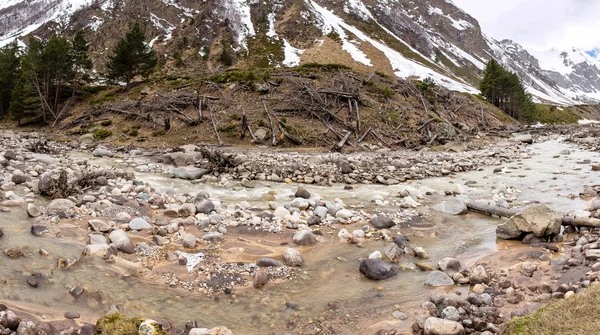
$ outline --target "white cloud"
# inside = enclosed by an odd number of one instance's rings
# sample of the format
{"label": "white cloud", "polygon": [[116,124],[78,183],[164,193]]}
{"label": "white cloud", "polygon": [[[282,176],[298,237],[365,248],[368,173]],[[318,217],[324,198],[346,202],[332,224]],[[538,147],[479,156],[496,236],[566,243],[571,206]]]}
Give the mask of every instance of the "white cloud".
{"label": "white cloud", "polygon": [[454,0],[455,4],[478,20],[484,32],[498,40],[511,39],[521,44],[528,49],[541,50],[546,50],[554,47],[563,50],[574,47],[579,49],[592,50],[600,48],[600,0],[504,0],[500,2],[480,0]]}

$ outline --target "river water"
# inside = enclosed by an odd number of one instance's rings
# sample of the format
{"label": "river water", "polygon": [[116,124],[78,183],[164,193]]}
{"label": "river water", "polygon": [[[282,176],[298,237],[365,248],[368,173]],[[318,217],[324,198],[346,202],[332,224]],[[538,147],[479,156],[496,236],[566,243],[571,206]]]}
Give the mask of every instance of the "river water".
{"label": "river water", "polygon": [[[283,334],[314,333],[314,328],[332,328],[343,334],[373,334],[377,329],[374,325],[380,322],[387,322],[397,328],[409,330],[421,303],[433,291],[423,285],[428,273],[419,271],[400,271],[398,276],[382,282],[367,281],[358,270],[360,259],[383,247],[386,242],[374,239],[368,240],[360,247],[339,240],[336,229],[323,228],[324,241],[311,248],[300,248],[306,263],[296,279],[268,285],[260,290],[250,287],[234,291],[235,298],[224,294],[209,297],[200,293],[171,288],[165,284],[133,276],[115,266],[111,266],[98,257],[87,257],[68,270],[57,270],[58,259],[79,257],[85,244],[84,237],[69,236],[70,224],[62,224],[61,237],[52,236],[36,237],[29,233],[31,222],[23,209],[14,208],[10,213],[0,213],[0,219],[5,235],[0,241],[1,249],[20,247],[27,257],[15,260],[2,256],[0,301],[49,320],[60,319],[65,312],[74,311],[83,315],[81,320],[91,322],[105,313],[111,305],[117,305],[126,315],[168,319],[180,326],[192,318],[202,327],[226,326],[236,334]],[[472,198],[489,199],[500,184],[512,186],[518,190],[515,194],[519,202],[540,202],[562,212],[585,208],[585,202],[577,197],[571,200],[566,195],[582,192],[582,185],[600,184],[600,173],[591,171],[589,164],[576,164],[582,160],[600,161],[598,153],[584,152],[557,140],[529,145],[529,157],[503,165],[504,172],[494,174],[492,166],[479,171],[459,174],[455,177],[434,178],[413,182],[415,188],[426,187],[437,190],[449,190],[455,184],[476,183],[464,187],[466,195]],[[471,213],[457,217],[435,214],[427,218],[436,225],[432,228],[402,229],[410,238],[410,245],[425,247],[433,263],[452,255],[467,264],[496,252],[507,244],[498,244],[495,237],[495,228],[502,220]],[[156,188],[174,187],[179,193],[205,191],[226,203],[245,201],[264,206],[261,195],[271,190],[277,191],[277,202],[287,202],[296,185],[264,182],[253,188],[234,191],[228,188],[173,179],[161,174],[136,172],[136,178],[148,182]],[[231,261],[251,261],[262,256],[279,256],[285,248],[278,243],[291,240],[288,235],[267,235],[250,244],[227,238],[222,247],[222,258]],[[343,184],[329,187],[307,186],[308,190],[327,199],[341,198],[347,205],[363,206],[376,211],[370,200],[376,193],[390,200],[405,186],[358,185],[351,191],[343,190]],[[31,273],[41,273],[49,278],[36,289],[25,283]],[[67,291],[75,285],[81,285],[87,292],[76,300]],[[394,320],[391,313],[399,309],[409,315],[408,321]],[[93,164],[104,165],[123,165],[112,160],[90,158]],[[428,196],[424,204],[431,205],[443,200],[444,196]],[[570,149],[572,154],[553,158],[563,149]],[[286,302],[295,302],[300,308],[286,308]],[[349,230],[360,229],[360,224],[342,227]],[[45,258],[37,252],[40,248],[49,252]]]}

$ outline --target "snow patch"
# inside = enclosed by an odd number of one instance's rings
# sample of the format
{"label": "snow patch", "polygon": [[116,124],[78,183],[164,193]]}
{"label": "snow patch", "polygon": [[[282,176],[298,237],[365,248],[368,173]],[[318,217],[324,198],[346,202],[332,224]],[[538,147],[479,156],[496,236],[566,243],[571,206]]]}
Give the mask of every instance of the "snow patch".
{"label": "snow patch", "polygon": [[256,32],[253,24],[251,20],[251,14],[249,0],[226,0],[224,4],[227,14],[233,27],[232,28],[235,32],[237,39],[237,44],[247,51],[248,49],[246,39],[248,37],[252,37],[256,35]]}
{"label": "snow patch", "polygon": [[285,39],[283,39],[284,45],[284,52],[285,58],[282,64],[287,67],[292,67],[297,66],[299,65],[301,60],[300,55],[304,53],[304,50],[299,49],[295,48]]}
{"label": "snow patch", "polygon": [[[153,24],[157,29],[162,30],[165,32],[165,36],[164,40],[167,41],[171,39],[172,37],[172,33],[176,28],[176,26],[171,24],[167,20],[160,18],[154,14],[150,12],[150,19]],[[161,22],[167,23],[164,25]],[[155,38],[154,41],[156,40]]]}
{"label": "snow patch", "polygon": [[174,7],[182,11],[185,16],[189,17],[193,17],[194,15],[199,13],[199,11],[197,10],[184,7],[177,3],[177,0],[162,0],[162,1],[165,5]]}
{"label": "snow patch", "polygon": [[[311,0],[310,3],[318,13],[322,19],[322,31],[325,36],[334,31],[339,37],[342,42],[342,50],[348,52],[355,61],[368,66],[372,66],[371,62],[367,55],[358,48],[356,44],[348,40],[347,30],[354,34],[360,39],[364,41],[365,39],[355,34],[355,31],[360,31],[353,27],[354,31],[351,30],[347,28],[348,25],[344,23],[342,19],[338,17],[330,11],[320,6]],[[360,35],[366,36],[361,31]]]}
{"label": "snow patch", "polygon": [[349,14],[353,14],[359,16],[362,20],[367,21],[368,21],[373,18],[370,12],[361,0],[347,0],[344,6],[344,11]]}
{"label": "snow patch", "polygon": [[277,38],[277,34],[275,28],[276,17],[275,13],[271,13],[267,16],[269,23],[269,29],[266,34],[267,37],[273,38]]}
{"label": "snow patch", "polygon": [[578,119],[578,124],[582,125],[595,124],[600,124],[600,121],[595,120],[581,119],[579,121]]}

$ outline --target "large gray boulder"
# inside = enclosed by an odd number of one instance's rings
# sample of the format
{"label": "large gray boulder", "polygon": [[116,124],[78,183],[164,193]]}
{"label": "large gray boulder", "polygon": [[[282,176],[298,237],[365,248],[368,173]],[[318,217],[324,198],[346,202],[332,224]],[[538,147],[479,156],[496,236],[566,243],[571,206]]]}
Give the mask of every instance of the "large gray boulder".
{"label": "large gray boulder", "polygon": [[288,248],[284,251],[283,256],[283,261],[287,266],[294,267],[300,266],[304,265],[304,260],[300,253],[300,252],[295,249],[291,248]]}
{"label": "large gray boulder", "polygon": [[432,207],[436,211],[452,215],[460,215],[468,213],[468,209],[466,205],[464,200],[460,198],[453,198],[453,199],[446,201],[440,203]]}
{"label": "large gray boulder", "polygon": [[502,224],[497,227],[497,237],[505,239],[515,239],[520,237],[522,233],[532,233],[538,237],[542,237],[550,235],[555,235],[559,233],[562,221],[562,215],[559,213],[552,210],[546,206],[540,205],[538,206],[532,206],[515,215]]}
{"label": "large gray boulder", "polygon": [[112,152],[106,149],[102,148],[97,148],[92,152],[92,156],[95,157],[113,157],[115,154]]}
{"label": "large gray boulder", "polygon": [[397,275],[397,271],[390,265],[379,259],[364,259],[361,263],[359,268],[360,272],[364,274],[368,279],[375,280],[382,280],[390,278]]}
{"label": "large gray boulder", "polygon": [[172,168],[171,175],[176,178],[190,180],[197,180],[210,173],[210,170],[205,169],[192,166],[184,167]]}
{"label": "large gray boulder", "polygon": [[195,205],[197,214],[198,213],[207,214],[209,214],[216,209],[213,202],[207,199],[202,199]]}
{"label": "large gray boulder", "polygon": [[293,239],[294,243],[300,246],[307,246],[316,244],[317,242],[316,236],[309,230],[301,230],[294,234]]}
{"label": "large gray boulder", "polygon": [[455,321],[442,319],[434,317],[430,317],[425,320],[424,327],[424,335],[461,335],[465,334],[465,330],[463,326],[459,323]]}
{"label": "large gray boulder", "polygon": [[115,230],[110,233],[109,236],[110,241],[116,246],[118,250],[130,254],[134,254],[134,246],[124,230],[118,229],[120,230]]}
{"label": "large gray boulder", "polygon": [[129,222],[129,228],[132,230],[141,230],[152,229],[152,227],[147,221],[142,218],[137,217],[135,218]]}
{"label": "large gray boulder", "polygon": [[440,271],[433,271],[428,274],[425,284],[429,286],[435,287],[448,286],[452,286],[454,285],[454,281],[445,273]]}

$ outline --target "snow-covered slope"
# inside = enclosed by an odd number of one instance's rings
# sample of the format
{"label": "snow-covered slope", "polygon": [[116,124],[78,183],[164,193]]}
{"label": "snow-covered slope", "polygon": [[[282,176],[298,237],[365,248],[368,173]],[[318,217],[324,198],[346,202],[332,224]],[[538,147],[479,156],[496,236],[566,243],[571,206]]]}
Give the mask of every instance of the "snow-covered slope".
{"label": "snow-covered slope", "polygon": [[61,25],[65,25],[69,23],[71,16],[78,10],[89,7],[94,0],[30,0],[26,1],[20,0],[2,0],[0,4],[0,47],[9,43],[19,36],[24,36],[33,32],[48,22],[54,22]]}
{"label": "snow-covered slope", "polygon": [[[533,55],[512,41],[497,41],[482,34],[478,21],[448,0],[269,0],[47,0],[5,0],[0,3],[0,47],[17,37],[44,30],[71,33],[76,29],[84,29],[92,43],[98,66],[106,53],[132,22],[140,21],[150,36],[154,47],[166,57],[176,48],[182,53],[203,58],[216,57],[223,48],[221,43],[230,44],[237,61],[255,62],[261,66],[292,66],[311,61],[344,63],[365,71],[381,71],[404,78],[432,78],[440,84],[454,90],[475,93],[486,62],[493,57],[521,77],[529,91],[540,101],[561,104],[574,104],[580,102],[600,101],[600,63],[579,50],[560,51],[554,50]],[[75,14],[82,7],[87,8]]]}

